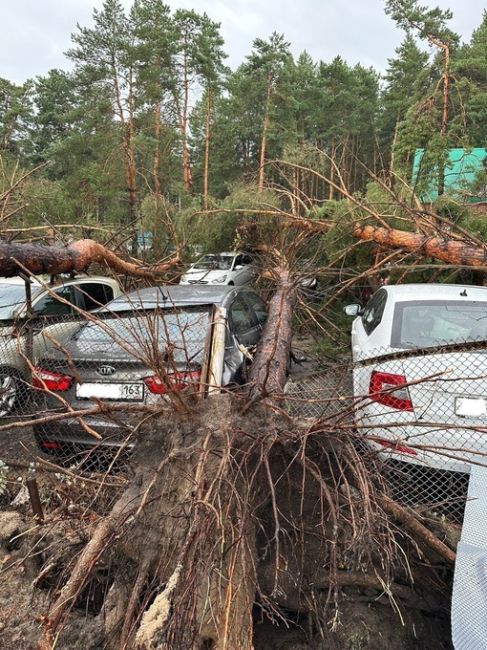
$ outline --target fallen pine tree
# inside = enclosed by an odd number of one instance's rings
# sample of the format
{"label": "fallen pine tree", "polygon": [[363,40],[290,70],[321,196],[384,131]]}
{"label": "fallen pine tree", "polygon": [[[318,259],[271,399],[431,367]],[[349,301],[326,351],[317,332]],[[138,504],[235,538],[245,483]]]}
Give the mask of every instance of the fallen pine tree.
{"label": "fallen pine tree", "polygon": [[[414,556],[420,548],[424,574],[434,583],[434,569],[423,565],[445,562],[448,571],[455,553],[411,513],[382,495],[380,468],[357,452],[349,423],[341,428],[336,421],[301,422],[283,408],[283,393],[292,334],[291,321],[296,302],[296,285],[286,265],[275,268],[276,289],[270,302],[268,319],[252,365],[249,385],[230,395],[187,395],[177,413],[164,401],[158,414],[152,413],[140,425],[131,479],[108,514],[90,525],[86,544],[72,560],[50,608],[43,618],[38,650],[51,650],[58,645],[71,613],[101,563],[111,564],[111,579],[97,620],[99,644],[109,648],[249,650],[254,647],[254,611],[256,604],[268,618],[285,621],[290,612],[304,613],[324,639],[331,610],[337,607],[341,588],[378,589],[383,585],[387,594],[434,610],[427,598],[416,599],[403,547]],[[23,269],[55,273],[81,269],[98,255],[80,254],[85,248],[80,244],[64,258],[39,247],[9,249],[10,257],[0,258],[0,271],[12,274],[18,261]]]}

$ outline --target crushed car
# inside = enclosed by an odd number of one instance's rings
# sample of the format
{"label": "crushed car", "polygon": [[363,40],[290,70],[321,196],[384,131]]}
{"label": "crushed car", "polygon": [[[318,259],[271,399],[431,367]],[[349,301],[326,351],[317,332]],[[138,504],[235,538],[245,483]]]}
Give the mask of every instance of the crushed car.
{"label": "crushed car", "polygon": [[[245,287],[188,286],[175,285],[143,289],[116,299],[62,340],[62,346],[52,346],[39,360],[31,380],[39,393],[39,409],[45,413],[76,411],[93,407],[101,402],[118,407],[137,405],[154,405],[171,391],[213,391],[242,384],[246,381],[246,371],[254,346],[258,343],[267,314],[265,301],[254,291]],[[101,447],[118,447],[131,429],[130,418],[109,412],[84,417],[82,423],[78,417],[64,418],[60,421],[41,422],[33,427],[36,440],[43,451],[60,456]],[[100,441],[89,434],[88,428],[101,436]]]}

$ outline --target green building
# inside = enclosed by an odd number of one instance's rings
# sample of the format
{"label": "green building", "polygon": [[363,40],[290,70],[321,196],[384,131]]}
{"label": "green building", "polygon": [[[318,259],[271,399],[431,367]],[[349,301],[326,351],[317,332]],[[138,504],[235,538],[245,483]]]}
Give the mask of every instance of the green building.
{"label": "green building", "polygon": [[[479,179],[479,174],[487,171],[487,148],[466,149],[462,148],[455,148],[449,150],[448,162],[444,170],[444,193],[450,196],[470,202],[478,202],[487,201],[487,186],[480,190],[474,188]],[[434,201],[438,196],[438,181],[433,178],[426,188],[419,192],[420,199],[425,203]],[[412,175],[413,185],[416,184],[416,180],[421,177],[421,165],[425,149],[417,149],[414,158]]]}

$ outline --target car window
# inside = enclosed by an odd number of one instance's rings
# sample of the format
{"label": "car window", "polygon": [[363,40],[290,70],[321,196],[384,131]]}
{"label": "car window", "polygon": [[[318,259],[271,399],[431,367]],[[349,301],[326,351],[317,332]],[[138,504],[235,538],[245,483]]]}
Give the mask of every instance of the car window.
{"label": "car window", "polygon": [[381,322],[387,299],[387,292],[383,290],[378,290],[371,298],[367,304],[362,315],[362,321],[364,329],[369,336]]}
{"label": "car window", "polygon": [[234,255],[207,254],[194,263],[193,268],[197,269],[210,270],[208,271],[217,270],[230,270],[234,259]]}
{"label": "car window", "polygon": [[51,293],[47,293],[33,305],[33,312],[37,315],[45,316],[71,314],[73,310],[71,305],[57,300],[56,296],[60,297],[72,304],[76,304],[76,298],[74,288],[71,284],[70,286],[61,287],[56,289]]}
{"label": "car window", "polygon": [[250,304],[256,316],[257,320],[260,325],[264,324],[267,319],[268,312],[267,311],[267,307],[265,301],[257,294],[250,292],[245,295],[246,299]]}
{"label": "car window", "polygon": [[91,311],[100,307],[101,306],[106,304],[114,298],[113,289],[110,285],[100,282],[88,282],[77,285],[82,295],[81,303],[86,311]]}
{"label": "car window", "polygon": [[252,260],[252,259],[249,255],[239,254],[236,258],[235,263],[235,267],[238,266],[245,266],[251,264]]}
{"label": "car window", "polygon": [[408,301],[396,303],[394,312],[390,346],[400,348],[407,348],[428,347],[448,343],[480,340],[487,341],[487,304],[481,302],[427,300],[423,301]]}
{"label": "car window", "polygon": [[22,285],[16,285],[5,283],[0,283],[0,320],[4,320],[13,318],[13,314],[15,310],[20,308],[25,302],[25,287]]}
{"label": "car window", "polygon": [[237,296],[230,308],[229,316],[233,331],[238,337],[244,335],[252,329],[255,325],[252,314],[248,306],[240,296]]}
{"label": "car window", "polygon": [[178,364],[202,364],[210,316],[210,310],[203,307],[183,309],[176,311],[165,309],[139,314],[135,311],[130,315],[93,321],[86,324],[72,336],[79,349],[95,354],[101,351],[143,359],[158,354],[162,360],[167,353],[168,359]]}

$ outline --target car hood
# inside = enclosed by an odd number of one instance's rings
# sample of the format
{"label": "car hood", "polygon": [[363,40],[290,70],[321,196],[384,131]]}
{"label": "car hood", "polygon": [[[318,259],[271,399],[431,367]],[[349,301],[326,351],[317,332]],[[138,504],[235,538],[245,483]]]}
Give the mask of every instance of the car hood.
{"label": "car hood", "polygon": [[210,271],[202,269],[191,269],[182,276],[182,280],[190,282],[196,282],[203,281],[207,283],[211,283],[222,278],[223,276],[227,276],[233,272],[226,270],[212,270]]}

